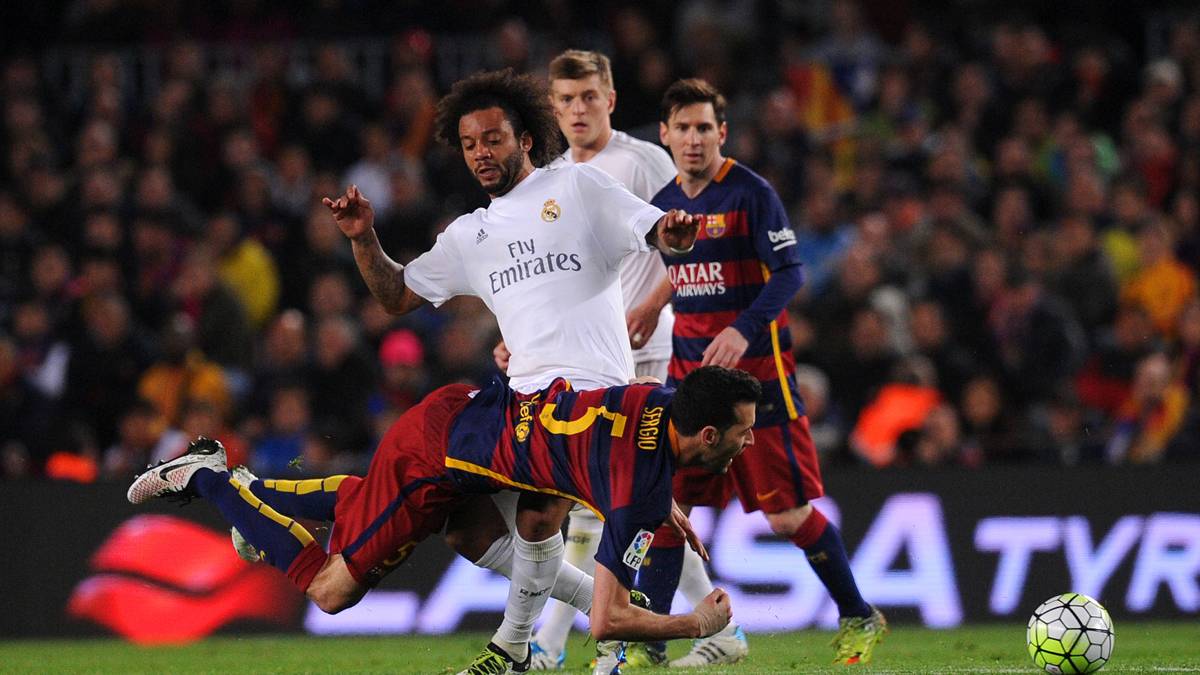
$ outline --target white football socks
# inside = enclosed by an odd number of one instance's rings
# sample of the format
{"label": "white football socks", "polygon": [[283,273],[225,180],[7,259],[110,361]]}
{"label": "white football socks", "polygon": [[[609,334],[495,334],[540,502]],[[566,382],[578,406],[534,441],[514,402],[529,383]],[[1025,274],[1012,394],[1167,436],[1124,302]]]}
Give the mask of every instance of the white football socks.
{"label": "white football socks", "polygon": [[689,546],[685,546],[683,564],[678,588],[687,601],[688,605],[694,608],[710,593],[715,589],[709,577],[703,561],[697,553]]}
{"label": "white football socks", "polygon": [[507,534],[493,542],[489,548],[474,564],[479,567],[493,570],[510,579],[512,575],[512,561],[514,553],[513,534]]}
{"label": "white football socks", "polygon": [[[571,513],[567,533],[563,568],[560,572],[559,583],[568,568],[575,568],[591,575],[595,567],[595,555],[598,549],[604,524],[589,510],[576,507]],[[554,653],[561,653],[565,647],[568,635],[575,619],[576,611],[589,612],[579,608],[579,603],[566,604],[557,601],[548,603],[545,620],[537,632],[536,641],[544,650]],[[591,601],[591,583],[587,589],[589,606]]]}
{"label": "white football socks", "polygon": [[[581,612],[586,615],[590,613],[593,595],[593,579],[591,575],[564,561],[561,566],[550,595],[559,604],[565,603],[571,610]],[[512,563],[514,552],[513,535],[509,534],[496,540],[474,565],[491,570],[511,579],[512,574]]]}
{"label": "white football socks", "polygon": [[564,546],[561,534],[555,533],[551,538],[538,542],[528,542],[517,534],[514,539],[514,555],[512,559],[512,578],[502,624],[495,634],[492,641],[519,662],[526,657],[533,624],[543,608],[557,579],[564,552]]}

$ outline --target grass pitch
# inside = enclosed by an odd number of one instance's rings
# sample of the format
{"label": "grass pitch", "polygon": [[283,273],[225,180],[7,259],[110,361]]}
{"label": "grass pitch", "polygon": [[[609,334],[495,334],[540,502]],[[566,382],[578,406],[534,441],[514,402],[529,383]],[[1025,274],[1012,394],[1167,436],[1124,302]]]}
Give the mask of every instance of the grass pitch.
{"label": "grass pitch", "polygon": [[[189,646],[144,648],[109,639],[66,641],[0,641],[0,673],[285,673],[454,673],[472,658],[488,639],[484,634],[462,634],[444,637],[319,638],[313,637],[216,637]],[[751,655],[738,665],[692,671],[697,673],[747,675],[762,673],[1037,673],[1025,650],[1023,624],[978,626],[942,631],[896,626],[878,648],[874,664],[851,668],[830,666],[832,652],[827,631],[750,635]],[[1104,672],[1200,673],[1200,629],[1195,622],[1118,624],[1113,658]],[[589,673],[586,664],[593,648],[575,633],[569,645],[566,673]],[[671,644],[672,658],[686,652],[689,646],[682,641]]]}

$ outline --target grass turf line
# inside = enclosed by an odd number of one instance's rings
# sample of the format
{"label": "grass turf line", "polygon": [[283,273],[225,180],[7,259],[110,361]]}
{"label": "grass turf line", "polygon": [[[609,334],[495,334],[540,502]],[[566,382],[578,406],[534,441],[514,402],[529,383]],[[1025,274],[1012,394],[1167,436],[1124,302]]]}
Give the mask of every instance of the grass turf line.
{"label": "grass turf line", "polygon": [[[0,641],[0,673],[282,673],[453,673],[465,665],[489,638],[484,634],[458,634],[444,637],[416,636],[346,638],[288,637],[216,637],[183,647],[139,647],[109,638],[69,641]],[[829,631],[750,635],[751,655],[738,665],[690,671],[709,674],[755,675],[761,673],[1038,673],[1025,652],[1024,625],[1011,624],[968,627],[942,631],[896,626],[877,650],[874,664],[850,669],[830,665]],[[1200,672],[1200,644],[1195,623],[1118,623],[1114,657],[1104,672],[1137,673]],[[594,647],[573,633],[565,673],[588,673],[586,666]],[[671,645],[672,657],[684,654],[690,645],[680,640]]]}

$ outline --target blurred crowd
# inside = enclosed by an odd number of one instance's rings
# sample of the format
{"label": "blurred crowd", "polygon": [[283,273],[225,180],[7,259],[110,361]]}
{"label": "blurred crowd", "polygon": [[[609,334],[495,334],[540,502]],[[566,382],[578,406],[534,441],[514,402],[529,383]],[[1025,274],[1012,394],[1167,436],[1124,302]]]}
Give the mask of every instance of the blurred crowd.
{"label": "blurred crowd", "polygon": [[[656,141],[660,92],[677,76],[704,76],[730,98],[728,155],[768,177],[790,210],[806,266],[806,286],[789,306],[798,372],[815,439],[826,461],[867,466],[1144,463],[1200,457],[1200,13],[1159,9],[1085,25],[1069,12],[989,15],[970,1],[928,16],[902,3],[685,1],[680,3],[462,2],[320,2],[301,10],[280,2],[156,3],[84,0],[25,9],[28,33],[1,52],[0,279],[0,475],[78,480],[124,479],[147,462],[176,456],[196,434],[222,439],[236,462],[273,476],[321,474],[362,469],[383,429],[434,386],[494,377],[495,322],[480,302],[464,298],[396,320],[369,297],[344,239],[319,201],[356,183],[373,204],[384,249],[403,263],[427,248],[450,219],[487,201],[456,154],[432,142],[433,105],[455,79],[478,69],[504,67],[543,74],[548,59],[566,47],[600,48],[613,58],[617,103],[614,126]],[[1161,40],[1145,40],[1150,24],[1162,26]]]}

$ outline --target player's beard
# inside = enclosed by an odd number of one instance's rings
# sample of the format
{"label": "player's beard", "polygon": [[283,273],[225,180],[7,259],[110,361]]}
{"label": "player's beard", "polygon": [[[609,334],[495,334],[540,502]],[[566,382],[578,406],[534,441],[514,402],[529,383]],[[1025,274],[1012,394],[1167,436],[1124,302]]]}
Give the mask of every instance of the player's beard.
{"label": "player's beard", "polygon": [[520,152],[514,152],[502,163],[498,167],[500,176],[494,188],[483,187],[493,199],[507,194],[514,187],[517,182],[524,164],[524,154]]}
{"label": "player's beard", "polygon": [[709,164],[705,164],[697,168],[689,168],[683,170],[691,179],[698,181],[704,180],[710,177],[709,172]]}

